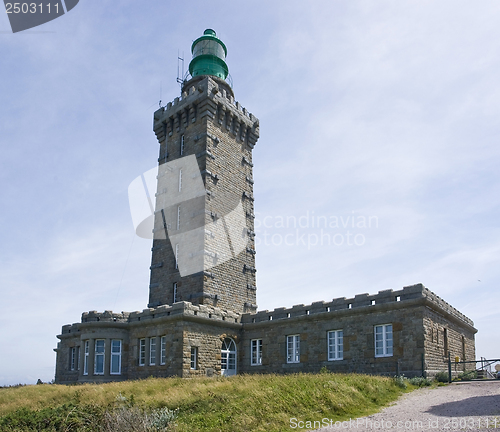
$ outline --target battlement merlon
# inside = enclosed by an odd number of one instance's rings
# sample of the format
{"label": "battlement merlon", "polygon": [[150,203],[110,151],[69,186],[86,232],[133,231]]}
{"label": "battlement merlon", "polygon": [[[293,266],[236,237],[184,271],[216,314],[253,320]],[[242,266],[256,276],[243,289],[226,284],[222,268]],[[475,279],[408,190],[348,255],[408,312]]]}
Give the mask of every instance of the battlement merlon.
{"label": "battlement merlon", "polygon": [[340,311],[354,311],[366,308],[376,307],[378,305],[394,306],[399,305],[403,306],[406,302],[419,299],[425,299],[428,306],[436,310],[437,312],[446,314],[458,321],[475,330],[473,321],[460,312],[427,288],[422,284],[415,284],[415,285],[404,287],[402,290],[394,291],[392,289],[379,291],[378,294],[370,295],[367,293],[357,295],[353,298],[336,298],[329,302],[322,301],[313,303],[310,305],[295,305],[290,308],[278,308],[270,311],[266,310],[243,314],[241,320],[243,324],[270,321],[278,319],[295,318],[300,316],[313,315],[320,313],[330,313]]}
{"label": "battlement merlon", "polygon": [[246,140],[249,146],[253,149],[259,137],[259,120],[251,113],[234,100],[233,92],[224,81],[212,76],[200,76],[192,79],[185,84],[182,98],[176,98],[165,106],[158,109],[154,114],[153,129],[160,144],[168,137],[193,123],[199,118],[209,117],[220,124],[226,121],[235,124],[231,131],[237,139]]}

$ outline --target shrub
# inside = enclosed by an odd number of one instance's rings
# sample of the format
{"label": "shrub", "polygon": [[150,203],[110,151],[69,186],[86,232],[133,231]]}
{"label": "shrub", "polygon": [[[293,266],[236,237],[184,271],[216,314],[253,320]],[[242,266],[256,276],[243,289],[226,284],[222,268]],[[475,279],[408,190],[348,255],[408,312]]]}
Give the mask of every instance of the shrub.
{"label": "shrub", "polygon": [[473,379],[477,379],[478,373],[477,375],[477,371],[473,370],[472,371],[468,371],[460,373],[457,378],[460,380],[465,381]]}
{"label": "shrub", "polygon": [[421,387],[430,386],[432,385],[432,381],[430,379],[423,377],[414,377],[409,380],[410,384],[411,384],[417,387]]}
{"label": "shrub", "polygon": [[400,376],[396,376],[392,379],[394,379],[394,383],[399,387],[403,389],[407,389],[408,386],[407,381],[408,381],[406,377],[403,376],[405,375],[398,375]]}
{"label": "shrub", "polygon": [[443,371],[441,371],[436,374],[434,378],[437,382],[442,383],[448,383],[448,373]]}
{"label": "shrub", "polygon": [[169,409],[165,407],[148,412],[137,407],[122,407],[110,412],[106,412],[104,416],[103,429],[104,432],[159,432],[167,430],[167,428],[173,426],[173,422],[177,415],[177,411]]}

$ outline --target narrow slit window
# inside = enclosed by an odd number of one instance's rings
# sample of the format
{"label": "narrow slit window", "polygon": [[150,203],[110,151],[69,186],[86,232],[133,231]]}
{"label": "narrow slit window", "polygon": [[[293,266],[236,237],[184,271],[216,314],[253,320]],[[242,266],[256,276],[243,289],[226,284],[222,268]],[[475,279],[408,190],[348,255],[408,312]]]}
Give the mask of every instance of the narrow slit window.
{"label": "narrow slit window", "polygon": [[145,365],[146,353],[146,339],[142,338],[144,339],[140,339],[139,344],[139,366],[143,366]]}
{"label": "narrow slit window", "polygon": [[149,364],[151,365],[155,365],[156,363],[156,337],[151,337],[150,340],[149,359]]}
{"label": "narrow slit window", "polygon": [[177,230],[181,229],[180,228],[180,215],[181,211],[180,210],[180,206],[178,206],[177,209]]}
{"label": "narrow slit window", "polygon": [[89,357],[89,341],[87,340],[85,341],[84,350],[84,369],[83,373],[84,375],[88,375]]}
{"label": "narrow slit window", "polygon": [[175,246],[175,269],[178,269],[178,260],[179,246],[177,243]]}
{"label": "narrow slit window", "polygon": [[162,336],[160,340],[161,350],[160,363],[161,365],[165,365],[166,363],[166,336]]}
{"label": "narrow slit window", "polygon": [[184,145],[185,141],[184,139],[184,135],[181,135],[180,146],[180,155],[183,156],[184,154]]}
{"label": "narrow slit window", "polygon": [[182,171],[180,168],[179,173],[179,192],[182,191]]}
{"label": "narrow slit window", "polygon": [[198,348],[196,347],[191,347],[191,348],[190,369],[195,370],[197,369],[198,352]]}
{"label": "narrow slit window", "polygon": [[177,282],[173,283],[173,303],[176,303],[177,301]]}

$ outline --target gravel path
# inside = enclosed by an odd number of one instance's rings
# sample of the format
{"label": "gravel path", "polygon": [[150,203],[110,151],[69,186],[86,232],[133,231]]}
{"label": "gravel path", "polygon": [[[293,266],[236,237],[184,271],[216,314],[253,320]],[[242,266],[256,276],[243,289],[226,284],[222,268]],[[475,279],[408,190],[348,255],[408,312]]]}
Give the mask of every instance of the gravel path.
{"label": "gravel path", "polygon": [[[366,417],[352,420],[343,424],[338,423],[317,430],[317,432],[348,431],[441,431],[450,432],[463,430],[486,431],[500,432],[500,381],[487,381],[483,382],[462,382],[432,389],[424,388],[405,395],[395,403],[379,413]],[[307,428],[301,429],[297,426],[290,430],[307,430]],[[310,427],[319,427],[318,423]],[[326,426],[325,422],[319,426]]]}

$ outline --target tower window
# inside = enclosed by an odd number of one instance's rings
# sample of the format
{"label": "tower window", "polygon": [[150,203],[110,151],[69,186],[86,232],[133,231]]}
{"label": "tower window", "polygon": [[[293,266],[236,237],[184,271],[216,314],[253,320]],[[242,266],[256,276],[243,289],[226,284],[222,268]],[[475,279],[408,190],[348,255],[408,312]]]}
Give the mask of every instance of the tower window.
{"label": "tower window", "polygon": [[180,155],[182,156],[184,153],[184,135],[181,135],[180,144]]}
{"label": "tower window", "polygon": [[173,283],[173,303],[176,303],[177,301],[177,282]]}
{"label": "tower window", "polygon": [[179,246],[177,243],[175,246],[175,269],[178,269],[178,260]]}
{"label": "tower window", "polygon": [[178,181],[179,185],[179,192],[181,192],[182,188],[182,169],[179,169],[179,183]]}
{"label": "tower window", "polygon": [[178,206],[177,211],[177,230],[181,229],[180,228],[180,206]]}

